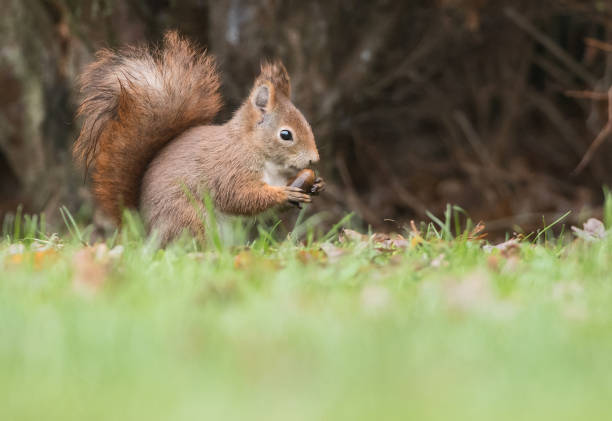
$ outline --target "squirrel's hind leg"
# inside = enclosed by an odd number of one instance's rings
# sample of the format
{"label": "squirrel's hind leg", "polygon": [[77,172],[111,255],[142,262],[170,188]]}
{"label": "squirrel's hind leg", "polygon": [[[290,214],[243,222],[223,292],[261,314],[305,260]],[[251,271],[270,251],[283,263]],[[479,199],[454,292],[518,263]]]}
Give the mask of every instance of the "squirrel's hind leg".
{"label": "squirrel's hind leg", "polygon": [[166,206],[145,213],[147,226],[150,233],[156,237],[160,246],[163,247],[172,241],[179,238],[184,232],[188,232],[200,241],[204,242],[205,236],[205,231],[204,222],[206,216],[201,214],[191,204],[185,203],[181,203],[174,206]]}

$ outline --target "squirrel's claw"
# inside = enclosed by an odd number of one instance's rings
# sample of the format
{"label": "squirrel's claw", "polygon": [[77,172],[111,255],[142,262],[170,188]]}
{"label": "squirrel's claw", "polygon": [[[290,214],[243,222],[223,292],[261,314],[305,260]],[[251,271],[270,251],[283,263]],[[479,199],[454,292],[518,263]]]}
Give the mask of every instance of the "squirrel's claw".
{"label": "squirrel's claw", "polygon": [[325,182],[322,178],[318,177],[319,178],[316,178],[314,183],[310,190],[310,194],[313,195],[317,195],[321,192],[325,190],[326,186]]}
{"label": "squirrel's claw", "polygon": [[304,192],[305,191],[298,187],[288,186],[284,186],[283,190],[286,195],[286,201],[296,206],[301,209],[301,203],[310,203],[312,200],[310,196]]}

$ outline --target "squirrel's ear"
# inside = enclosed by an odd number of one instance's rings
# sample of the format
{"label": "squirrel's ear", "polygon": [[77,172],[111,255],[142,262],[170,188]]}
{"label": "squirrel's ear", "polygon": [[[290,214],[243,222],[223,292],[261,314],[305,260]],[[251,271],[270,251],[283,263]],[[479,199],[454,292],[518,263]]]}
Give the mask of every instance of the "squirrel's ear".
{"label": "squirrel's ear", "polygon": [[267,112],[273,107],[274,101],[274,86],[267,81],[262,81],[258,80],[255,86],[251,95],[251,102],[262,114]]}
{"label": "squirrel's ear", "polygon": [[283,93],[288,99],[290,96],[290,80],[286,69],[282,63],[278,61],[264,61],[261,65],[261,72],[255,82],[253,90],[251,94],[251,101],[255,108],[259,110],[262,114],[268,112],[275,105],[277,93]]}
{"label": "squirrel's ear", "polygon": [[290,98],[290,79],[286,68],[280,60],[274,60],[272,61],[263,61],[261,64],[261,71],[258,80],[265,80],[270,82],[274,87],[276,91],[282,93],[288,98]]}

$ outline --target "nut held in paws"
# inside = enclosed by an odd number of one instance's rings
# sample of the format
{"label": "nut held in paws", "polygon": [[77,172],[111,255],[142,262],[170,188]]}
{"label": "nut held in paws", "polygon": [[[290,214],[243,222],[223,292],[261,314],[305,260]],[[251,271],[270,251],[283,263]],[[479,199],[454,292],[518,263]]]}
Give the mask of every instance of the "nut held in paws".
{"label": "nut held in paws", "polygon": [[289,183],[289,186],[301,188],[305,192],[310,193],[311,189],[314,184],[315,180],[315,174],[313,170],[309,169],[302,169],[297,175],[294,180]]}

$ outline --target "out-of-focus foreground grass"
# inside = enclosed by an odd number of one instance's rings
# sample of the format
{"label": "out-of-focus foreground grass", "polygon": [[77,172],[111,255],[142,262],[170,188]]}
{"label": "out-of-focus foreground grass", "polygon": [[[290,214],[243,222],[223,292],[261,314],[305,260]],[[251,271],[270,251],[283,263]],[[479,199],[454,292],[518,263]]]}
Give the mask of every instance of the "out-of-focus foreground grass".
{"label": "out-of-focus foreground grass", "polygon": [[402,238],[379,238],[347,233],[301,244],[290,238],[277,243],[264,230],[249,248],[224,247],[222,241],[200,252],[184,241],[161,251],[137,234],[125,231],[106,243],[84,246],[78,240],[80,233],[44,241],[5,239],[0,248],[0,420],[216,420],[227,419],[282,420],[463,419],[468,420],[565,419],[607,419],[612,407],[612,235],[589,231],[553,240],[546,233],[492,249],[468,234],[451,239],[442,223],[435,232],[407,230]]}

